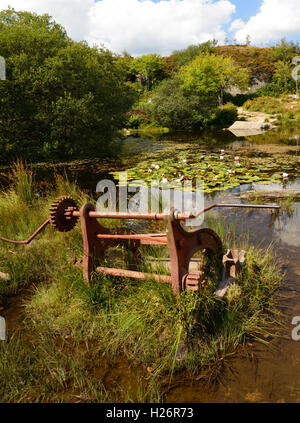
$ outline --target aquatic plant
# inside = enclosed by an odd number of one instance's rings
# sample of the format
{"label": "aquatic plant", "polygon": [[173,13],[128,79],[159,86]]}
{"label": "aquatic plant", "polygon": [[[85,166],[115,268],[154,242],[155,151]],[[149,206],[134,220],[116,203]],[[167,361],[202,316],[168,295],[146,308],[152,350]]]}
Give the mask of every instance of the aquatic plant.
{"label": "aquatic plant", "polygon": [[[163,158],[164,153],[161,153],[161,158],[151,165],[148,160],[140,162],[138,166],[127,170],[127,175],[129,180],[143,180],[149,183],[159,181],[166,183],[168,182],[170,186],[185,181],[192,181],[201,180],[204,184],[204,192],[209,193],[216,191],[225,190],[237,186],[254,182],[259,183],[280,183],[282,179],[282,173],[277,172],[280,168],[279,163],[274,162],[271,164],[269,159],[262,163],[256,159],[245,157],[241,158],[221,150],[221,155],[216,152],[206,152],[198,150],[197,153],[190,151],[184,154],[176,154],[172,157]],[[113,171],[112,175],[117,179],[118,173]],[[284,165],[282,162],[281,169]]]}

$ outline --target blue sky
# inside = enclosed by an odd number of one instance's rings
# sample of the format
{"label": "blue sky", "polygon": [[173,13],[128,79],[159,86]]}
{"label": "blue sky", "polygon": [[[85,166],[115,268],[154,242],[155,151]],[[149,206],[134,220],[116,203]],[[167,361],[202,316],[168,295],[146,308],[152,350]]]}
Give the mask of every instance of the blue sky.
{"label": "blue sky", "polygon": [[245,43],[246,37],[250,34],[251,44],[261,46],[272,45],[284,37],[290,40],[300,41],[300,0],[122,0],[0,0],[0,10],[10,6],[18,10],[26,10],[38,13],[48,13],[59,23],[65,27],[69,36],[76,40],[85,40],[91,45],[102,45],[119,54],[125,50],[135,56],[151,53],[167,55],[176,50],[185,48],[189,45],[196,44],[215,38],[221,46],[227,37],[230,40],[236,39],[237,43]]}
{"label": "blue sky", "polygon": [[233,16],[234,19],[240,18],[244,21],[246,22],[250,17],[256,15],[259,10],[260,7],[262,2],[261,0],[232,0],[232,2],[236,7],[236,12]]}
{"label": "blue sky", "polygon": [[233,0],[232,2],[236,7],[236,12],[234,16],[235,19],[240,18],[245,21],[249,19],[252,16],[256,15],[256,14],[259,10],[260,6],[262,2],[261,0]]}

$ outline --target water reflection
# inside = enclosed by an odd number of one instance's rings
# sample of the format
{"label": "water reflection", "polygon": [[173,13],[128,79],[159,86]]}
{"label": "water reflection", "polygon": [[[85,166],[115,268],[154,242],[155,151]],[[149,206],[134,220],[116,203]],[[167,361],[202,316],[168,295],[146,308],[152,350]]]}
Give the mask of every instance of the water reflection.
{"label": "water reflection", "polygon": [[292,207],[292,211],[284,211],[280,213],[278,217],[274,219],[273,225],[275,236],[280,242],[289,246],[296,247],[300,247],[300,203],[295,203]]}

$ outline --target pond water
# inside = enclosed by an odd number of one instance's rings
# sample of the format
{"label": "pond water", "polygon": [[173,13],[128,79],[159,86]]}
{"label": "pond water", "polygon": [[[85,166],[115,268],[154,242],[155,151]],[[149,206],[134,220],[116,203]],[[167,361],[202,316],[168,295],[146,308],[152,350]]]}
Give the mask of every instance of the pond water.
{"label": "pond water", "polygon": [[[271,348],[255,341],[242,353],[227,361],[222,376],[217,384],[204,386],[202,382],[196,382],[181,376],[169,392],[166,401],[171,402],[300,402],[300,342],[292,341],[291,332],[294,327],[291,323],[294,316],[300,316],[300,202],[291,202],[289,207],[275,212],[268,210],[232,209],[220,209],[212,214],[235,226],[237,237],[248,234],[250,245],[266,248],[272,243],[280,265],[286,273],[284,284],[279,295],[279,304],[284,317],[285,325],[282,331],[282,337],[272,339]],[[237,138],[232,134],[227,132],[196,134],[179,134],[172,136],[168,134],[157,139],[129,137],[125,143],[124,156],[133,155],[137,152],[163,150],[169,146],[181,142],[198,143],[208,148],[238,151],[239,156],[251,153],[258,156],[263,155],[281,154],[294,157],[300,155],[297,137],[287,132],[285,137],[281,131],[271,131],[267,134],[244,138]],[[239,194],[252,190],[300,190],[300,178],[297,174],[290,174],[288,179],[279,184],[262,185],[254,183],[244,185],[211,195],[206,195],[206,205],[215,202],[248,202],[239,200]],[[261,200],[261,203],[271,202]]]}

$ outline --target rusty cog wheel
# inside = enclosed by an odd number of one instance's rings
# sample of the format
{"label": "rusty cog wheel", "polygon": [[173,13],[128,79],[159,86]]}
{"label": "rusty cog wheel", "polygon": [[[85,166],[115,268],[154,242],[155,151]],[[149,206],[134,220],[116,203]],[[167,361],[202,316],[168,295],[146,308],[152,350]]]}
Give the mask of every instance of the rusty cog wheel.
{"label": "rusty cog wheel", "polygon": [[76,225],[79,218],[72,216],[71,212],[78,211],[78,207],[76,203],[72,198],[68,197],[58,197],[52,205],[50,211],[50,219],[51,223],[55,229],[61,232],[68,232],[72,230]]}

